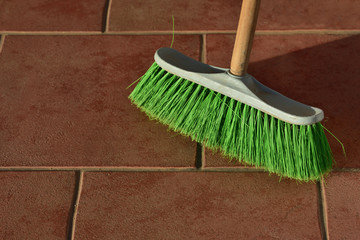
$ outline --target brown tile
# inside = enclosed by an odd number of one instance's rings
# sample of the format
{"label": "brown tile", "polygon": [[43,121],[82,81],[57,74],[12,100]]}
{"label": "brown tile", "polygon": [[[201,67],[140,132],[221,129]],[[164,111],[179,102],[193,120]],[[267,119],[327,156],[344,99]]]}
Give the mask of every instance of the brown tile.
{"label": "brown tile", "polygon": [[317,197],[315,184],[298,184],[293,181],[284,180],[280,182],[277,177],[262,173],[219,173],[203,172],[191,173],[187,172],[169,173],[141,173],[120,172],[116,173],[86,173],[79,209],[77,225],[75,236],[78,239],[204,239],[321,239],[317,213]]}
{"label": "brown tile", "polygon": [[205,148],[205,167],[249,167],[251,166],[247,166],[236,159],[231,159],[222,155],[222,153],[217,151],[218,152],[213,151],[209,149]]}
{"label": "brown tile", "polygon": [[[127,97],[131,91],[127,86],[141,76],[153,62],[153,56],[157,48],[170,45],[171,36],[8,36],[5,40],[4,48],[0,56],[0,65],[1,81],[0,88],[0,137],[1,141],[0,156],[0,165],[5,166],[23,165],[74,166],[194,166],[196,143],[173,132],[167,131],[167,127],[149,119],[133,105],[131,105]],[[176,36],[174,47],[195,58],[199,58],[199,36]]]}
{"label": "brown tile", "polygon": [[[149,30],[172,30],[172,14],[175,18],[175,30],[235,30],[237,25],[241,6],[241,2],[233,0],[229,1],[216,0],[212,1],[188,0],[179,1],[173,0],[144,1],[138,0],[113,0],[111,9],[110,26],[110,31]],[[356,29],[360,28],[360,17],[358,13],[360,6],[360,2],[352,0],[344,0],[340,2],[336,0],[319,1],[305,0],[301,1],[276,0],[272,1],[262,1],[259,17],[257,30],[304,29]]]}
{"label": "brown tile", "polygon": [[360,17],[357,10],[360,8],[360,2],[352,0],[344,0],[340,1],[336,0],[321,0],[317,1],[309,0],[296,1],[280,0],[275,0],[271,1],[262,1],[259,16],[258,29],[358,29],[360,26]]}
{"label": "brown tile", "polygon": [[233,0],[227,2],[225,5],[223,1],[210,1],[188,0],[179,1],[173,0],[141,1],[142,0],[113,0],[111,8],[109,31],[149,30],[172,30],[172,16],[174,16],[175,22],[175,30],[184,30],[235,29],[237,25],[239,10],[240,12],[240,2]]}
{"label": "brown tile", "polygon": [[1,214],[0,223],[0,239],[67,239],[68,224],[71,216],[71,211],[74,192],[75,176],[74,172],[0,172],[0,210]]}
{"label": "brown tile", "polygon": [[332,173],[330,177],[327,178],[325,185],[326,198],[328,207],[328,223],[330,239],[357,239],[360,235],[360,206],[359,202],[360,196],[360,172],[338,172],[336,173]]}
{"label": "brown tile", "polygon": [[[298,101],[323,109],[325,114],[324,125],[344,143],[347,155],[347,160],[344,156],[340,145],[329,133],[327,135],[337,163],[336,167],[360,168],[359,158],[360,152],[358,145],[360,133],[360,126],[358,122],[360,111],[354,111],[354,107],[360,104],[359,92],[360,84],[357,76],[360,76],[360,69],[356,63],[360,62],[360,56],[356,53],[360,52],[360,36],[309,35],[298,35],[294,36],[257,36],[254,41],[249,72],[264,84],[285,95]],[[228,67],[231,57],[234,35],[209,35],[207,39],[207,58],[209,64],[222,67]]]}
{"label": "brown tile", "polygon": [[30,0],[26,1],[20,0],[13,0],[9,1],[2,1],[0,15],[0,30],[17,31],[101,31],[102,29],[105,0],[71,1],[73,0],[57,0],[53,1],[45,0]]}

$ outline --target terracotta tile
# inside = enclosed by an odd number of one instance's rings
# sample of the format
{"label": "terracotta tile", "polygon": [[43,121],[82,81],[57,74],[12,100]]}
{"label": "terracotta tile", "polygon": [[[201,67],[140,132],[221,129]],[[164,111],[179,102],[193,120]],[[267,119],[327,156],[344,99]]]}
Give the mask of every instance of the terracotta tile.
{"label": "terracotta tile", "polygon": [[298,1],[278,0],[271,1],[262,1],[259,16],[258,29],[358,29],[360,26],[360,17],[357,10],[360,8],[360,2],[352,0],[344,0],[340,1],[336,0],[321,0],[317,1],[307,0]]}
{"label": "terracotta tile", "polygon": [[71,216],[71,210],[74,192],[75,176],[74,172],[0,172],[0,210],[1,214],[0,223],[0,239],[67,239],[68,223]]}
{"label": "terracotta tile", "polygon": [[113,0],[111,8],[109,31],[149,30],[172,30],[172,16],[174,16],[175,22],[175,30],[184,30],[227,29],[232,29],[236,28],[241,4],[239,1],[232,0],[227,2],[225,5],[223,1],[212,1],[186,0],[181,1],[171,0],[144,1],[138,0]]}
{"label": "terracotta tile", "polygon": [[[236,159],[231,159],[222,155],[220,152],[215,152],[209,149],[205,148],[205,167],[243,167],[246,165],[244,164],[243,164]],[[247,166],[245,167],[249,167],[251,166]]]}
{"label": "terracotta tile", "polygon": [[105,0],[71,1],[73,0],[57,0],[53,1],[45,0],[30,0],[26,1],[18,0],[13,0],[9,1],[2,1],[0,15],[0,30],[17,31],[101,31],[102,29]]}
{"label": "terracotta tile", "polygon": [[[225,2],[221,0],[208,1],[192,0],[185,0],[181,1],[171,0],[146,1],[136,0],[113,0],[111,9],[110,26],[110,31],[149,30],[172,30],[172,14],[175,18],[175,30],[236,30],[241,6],[241,2],[233,0]],[[358,13],[360,6],[360,2],[352,0],[344,0],[340,2],[336,0],[319,1],[305,0],[301,1],[276,0],[272,1],[262,1],[258,23],[258,30],[305,29],[358,29],[360,26],[360,17]]]}
{"label": "terracotta tile", "polygon": [[[0,71],[1,75],[0,94],[0,137],[1,141],[0,156],[0,165],[5,166],[23,165],[98,166],[194,166],[196,144],[189,139],[167,131],[167,127],[149,119],[133,105],[131,105],[127,97],[132,90],[125,88],[141,76],[153,62],[153,55],[158,47],[170,45],[171,36],[8,36],[5,40],[4,48],[0,56]],[[174,47],[195,58],[199,58],[199,36],[176,36]]]}
{"label": "terracotta tile", "polygon": [[360,235],[360,207],[359,203],[360,195],[360,172],[338,172],[336,173],[332,173],[330,177],[326,181],[326,187],[325,189],[328,208],[328,223],[330,239],[357,239]]}
{"label": "terracotta tile", "polygon": [[[358,144],[360,133],[360,127],[358,123],[360,112],[353,109],[360,104],[360,99],[358,95],[360,84],[358,80],[360,69],[356,63],[360,62],[360,57],[358,53],[360,49],[360,36],[309,35],[298,35],[294,36],[257,36],[254,41],[249,72],[264,84],[285,95],[298,101],[323,109],[325,113],[324,125],[345,145],[347,159],[344,157],[341,146],[329,133],[327,135],[337,163],[336,167],[359,168],[360,164],[359,159],[360,151]],[[234,35],[209,35],[207,39],[207,55],[208,63],[216,66],[225,67],[229,66],[234,38]]]}
{"label": "terracotta tile", "polygon": [[81,200],[79,207],[77,226],[75,235],[76,239],[225,239],[321,239],[317,213],[317,197],[315,184],[298,184],[293,181],[284,180],[280,182],[277,177],[261,173],[213,173],[209,172],[147,173],[117,172],[119,173],[86,173]]}

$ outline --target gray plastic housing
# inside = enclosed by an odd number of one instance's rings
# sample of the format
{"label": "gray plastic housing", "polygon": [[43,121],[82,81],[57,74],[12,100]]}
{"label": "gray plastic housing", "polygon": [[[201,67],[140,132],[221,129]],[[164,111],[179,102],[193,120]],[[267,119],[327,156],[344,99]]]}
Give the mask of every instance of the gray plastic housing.
{"label": "gray plastic housing", "polygon": [[291,99],[263,85],[252,76],[248,74],[241,76],[232,75],[228,69],[221,68],[205,64],[195,60],[171,48],[161,48],[156,51],[154,58],[157,64],[165,70],[173,74],[213,90],[257,109],[276,118],[289,123],[299,125],[309,125],[320,121],[324,118],[324,114],[321,109],[306,105]]}

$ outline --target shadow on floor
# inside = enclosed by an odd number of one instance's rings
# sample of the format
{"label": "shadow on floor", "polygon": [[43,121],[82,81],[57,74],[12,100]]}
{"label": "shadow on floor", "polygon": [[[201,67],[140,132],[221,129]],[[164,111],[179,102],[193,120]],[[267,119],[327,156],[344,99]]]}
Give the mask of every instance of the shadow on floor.
{"label": "shadow on floor", "polygon": [[340,168],[347,167],[353,168],[360,167],[359,154],[360,156],[360,148],[358,147],[360,132],[360,111],[357,109],[360,104],[360,43],[360,35],[353,36],[297,51],[284,55],[249,64],[249,72],[264,84],[281,93],[295,100],[323,109],[325,113],[324,125],[341,140],[345,147],[347,155],[347,160],[343,155],[341,146],[329,133],[327,135],[337,163],[335,166]]}

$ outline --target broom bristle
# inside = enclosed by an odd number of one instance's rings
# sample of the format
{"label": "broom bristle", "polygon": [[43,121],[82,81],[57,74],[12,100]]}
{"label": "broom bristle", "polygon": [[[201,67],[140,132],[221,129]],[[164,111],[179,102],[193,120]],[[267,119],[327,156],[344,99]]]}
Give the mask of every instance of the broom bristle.
{"label": "broom bristle", "polygon": [[295,125],[281,121],[256,109],[233,99],[197,84],[172,74],[166,71],[154,63],[141,79],[129,97],[131,101],[135,104],[151,118],[169,126],[169,128],[205,145],[209,149],[222,152],[225,156],[237,159],[251,165],[263,168],[272,173],[303,181],[318,180],[331,169],[333,157],[321,123],[309,125]]}

